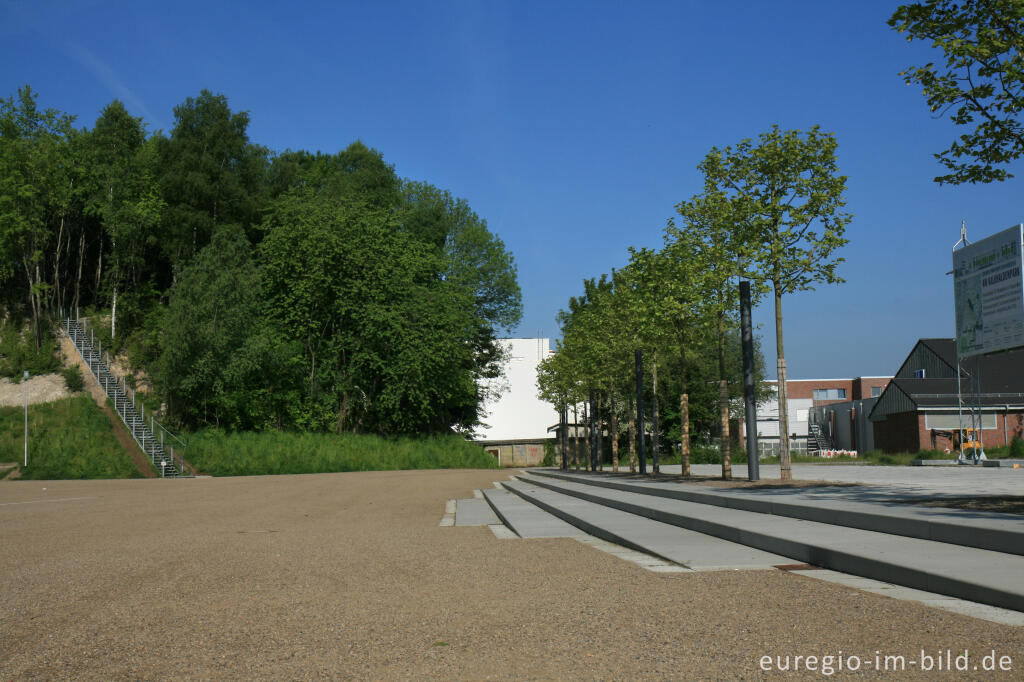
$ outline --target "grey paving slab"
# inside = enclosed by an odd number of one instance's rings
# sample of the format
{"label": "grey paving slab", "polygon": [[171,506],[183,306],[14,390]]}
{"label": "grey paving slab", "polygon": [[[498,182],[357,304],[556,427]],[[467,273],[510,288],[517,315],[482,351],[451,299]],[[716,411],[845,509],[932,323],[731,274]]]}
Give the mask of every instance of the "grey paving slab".
{"label": "grey paving slab", "polygon": [[485,499],[460,499],[456,501],[455,526],[474,526],[498,524],[501,522],[487,503]]}
{"label": "grey paving slab", "polygon": [[795,574],[811,578],[839,584],[895,599],[917,602],[935,608],[994,622],[1017,626],[1024,626],[1024,613],[968,601],[945,595],[922,591],[829,570],[810,570],[806,571],[790,571]]}
{"label": "grey paving slab", "polygon": [[810,488],[718,488],[640,477],[538,470],[531,474],[634,492],[675,498],[687,501],[804,519],[812,521],[944,542],[1008,553],[1024,554],[1024,517],[1019,515],[907,504],[919,496],[876,486],[825,486]]}
{"label": "grey paving slab", "polygon": [[522,481],[506,482],[507,487],[521,497],[574,524],[589,534],[614,543],[668,560],[694,570],[757,569],[791,562],[785,557],[720,539],[590,502]]}
{"label": "grey paving slab", "polygon": [[552,491],[684,528],[698,531],[788,557],[795,561],[896,584],[1024,612],[1024,557],[1015,555],[804,520],[708,505],[534,476],[535,483]]}
{"label": "grey paving slab", "polygon": [[515,531],[522,538],[578,537],[586,535],[583,531],[513,494],[505,490],[489,489],[483,492],[485,497],[504,524]]}
{"label": "grey paving slab", "polygon": [[[934,494],[965,495],[1024,495],[1024,461],[1019,469],[997,467],[991,468],[980,465],[965,465],[954,467],[911,467],[850,464],[794,464],[791,469],[795,480],[816,480],[870,484],[900,489],[909,494],[929,495]],[[721,465],[699,464],[691,466],[692,473],[699,475],[721,475]],[[760,464],[760,474],[762,478],[778,478],[780,474],[779,464]],[[737,464],[732,467],[734,477],[747,478],[747,467],[743,464]],[[668,465],[661,467],[663,473],[680,473],[680,465]]]}

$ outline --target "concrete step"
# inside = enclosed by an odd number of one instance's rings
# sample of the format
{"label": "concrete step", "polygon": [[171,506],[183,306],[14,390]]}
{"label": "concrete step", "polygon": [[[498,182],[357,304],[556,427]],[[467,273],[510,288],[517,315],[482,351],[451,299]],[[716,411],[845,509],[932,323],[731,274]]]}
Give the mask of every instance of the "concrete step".
{"label": "concrete step", "polygon": [[804,563],[904,586],[1020,611],[1024,608],[1024,557],[945,543],[687,501],[559,480],[548,476],[530,476],[531,484],[560,494],[746,545],[790,558],[785,563]]}
{"label": "concrete step", "polygon": [[489,489],[483,491],[483,495],[501,521],[518,535],[523,538],[585,537],[586,533],[581,530],[520,497],[505,490]]}
{"label": "concrete step", "polygon": [[1008,553],[1024,555],[1024,518],[1018,515],[935,507],[914,506],[904,502],[905,498],[879,499],[875,488],[853,486],[829,488],[777,488],[756,490],[735,488],[711,488],[672,481],[647,480],[598,474],[562,472],[555,470],[532,470],[531,474],[571,482],[692,502],[794,518]]}
{"label": "concrete step", "polygon": [[522,498],[593,536],[697,570],[764,569],[793,562],[785,557],[762,551],[598,504],[590,502],[537,485],[532,481],[516,480],[503,482],[507,488]]}
{"label": "concrete step", "polygon": [[485,500],[473,498],[474,499],[461,499],[457,500],[455,516],[455,526],[472,526],[497,524],[501,523],[488,504]]}

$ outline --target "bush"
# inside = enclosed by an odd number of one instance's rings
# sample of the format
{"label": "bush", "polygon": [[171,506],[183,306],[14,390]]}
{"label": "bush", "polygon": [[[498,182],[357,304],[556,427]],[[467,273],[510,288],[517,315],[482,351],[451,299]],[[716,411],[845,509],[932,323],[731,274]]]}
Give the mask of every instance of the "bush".
{"label": "bush", "polygon": [[381,470],[457,468],[497,468],[497,461],[479,445],[453,435],[415,438],[386,438],[370,435],[272,431],[260,432],[227,432],[215,430],[207,430],[192,434],[185,457],[197,470],[216,476],[316,473]]}
{"label": "bush", "polygon": [[1009,448],[1009,458],[1024,458],[1024,440],[1019,436],[1015,436],[1011,441]]}
{"label": "bush", "polygon": [[10,319],[0,327],[0,376],[7,377],[18,383],[22,379],[24,370],[28,370],[31,375],[47,374],[56,370],[61,366],[56,357],[56,339],[48,329],[41,329],[41,342],[39,352],[35,348],[30,325],[18,320]]}
{"label": "bush", "polygon": [[556,454],[555,445],[553,441],[547,440],[544,444],[544,456],[541,465],[547,467],[555,466]]}
{"label": "bush", "polygon": [[80,369],[76,364],[63,370],[62,374],[64,379],[67,390],[72,393],[76,393],[82,391],[84,387],[84,379]]}

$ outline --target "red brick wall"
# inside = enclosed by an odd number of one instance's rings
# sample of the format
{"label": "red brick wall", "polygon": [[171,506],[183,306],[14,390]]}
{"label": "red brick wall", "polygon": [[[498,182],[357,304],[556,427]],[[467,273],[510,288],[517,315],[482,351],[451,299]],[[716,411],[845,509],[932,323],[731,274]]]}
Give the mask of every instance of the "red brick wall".
{"label": "red brick wall", "polygon": [[[953,450],[954,443],[949,437],[937,435],[925,427],[926,422],[924,414],[910,413],[888,415],[887,420],[874,423],[875,447],[886,452],[915,452],[921,449]],[[996,413],[996,429],[983,429],[982,436],[983,446],[996,447],[1006,445],[1015,435],[1024,438],[1024,413],[1012,412],[1007,415]]]}
{"label": "red brick wall", "polygon": [[891,378],[857,378],[854,382],[852,400],[857,400],[871,398],[871,387],[878,387],[883,391],[890,382]]}

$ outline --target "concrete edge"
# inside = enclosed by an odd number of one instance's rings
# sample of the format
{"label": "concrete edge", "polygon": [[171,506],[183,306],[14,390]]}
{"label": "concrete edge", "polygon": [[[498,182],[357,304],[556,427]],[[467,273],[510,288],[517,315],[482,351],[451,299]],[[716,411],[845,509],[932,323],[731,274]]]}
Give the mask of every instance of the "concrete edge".
{"label": "concrete edge", "polygon": [[[553,491],[634,514],[791,558],[797,561],[841,572],[946,595],[1003,608],[1024,611],[1024,595],[959,578],[903,566],[897,563],[852,554],[805,542],[754,531],[749,531],[705,519],[700,519],[571,490],[562,489],[545,481],[536,480],[531,482]],[[533,502],[582,529],[581,522],[570,521],[566,512],[549,510],[550,505]],[[614,535],[598,529],[592,535],[606,538]],[[624,539],[613,541],[633,548],[637,547]]]}
{"label": "concrete edge", "polygon": [[842,509],[830,509],[804,504],[728,496],[704,491],[672,490],[627,482],[604,479],[591,475],[586,476],[547,471],[530,471],[531,475],[630,492],[746,511],[769,514],[871,531],[935,541],[1011,554],[1024,555],[1024,530],[1018,532],[888,514]]}

